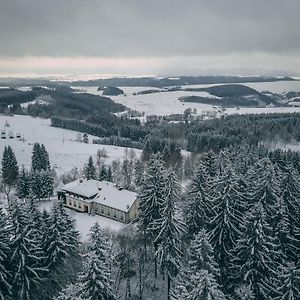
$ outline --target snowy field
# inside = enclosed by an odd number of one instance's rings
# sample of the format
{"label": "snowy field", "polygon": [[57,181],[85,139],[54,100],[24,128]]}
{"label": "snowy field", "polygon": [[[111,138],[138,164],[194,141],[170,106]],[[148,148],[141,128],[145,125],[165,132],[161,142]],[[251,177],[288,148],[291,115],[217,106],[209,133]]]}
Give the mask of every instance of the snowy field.
{"label": "snowy field", "polygon": [[[109,163],[113,160],[121,159],[124,158],[125,152],[125,148],[108,145],[87,144],[76,141],[78,132],[59,128],[51,127],[49,119],[34,118],[27,116],[8,116],[0,115],[0,128],[3,129],[6,121],[9,123],[10,127],[6,127],[6,132],[12,131],[15,137],[18,132],[25,141],[21,141],[20,139],[0,139],[0,153],[3,152],[5,145],[10,145],[14,151],[19,164],[29,168],[31,163],[31,155],[33,144],[36,142],[43,143],[49,153],[51,163],[55,168],[58,175],[60,175],[70,170],[76,166],[77,168],[81,169],[88,159],[90,155],[95,156],[98,149],[106,149],[108,156],[105,162]],[[135,151],[138,157],[140,155],[141,151],[136,149]],[[96,137],[89,135],[90,142]]]}
{"label": "snowy field", "polygon": [[[183,113],[185,109],[189,108],[196,109],[198,114],[200,114],[204,111],[213,111],[213,105],[197,103],[182,102],[178,100],[179,97],[190,96],[215,97],[206,92],[191,92],[181,91],[167,92],[139,95],[133,95],[134,92],[150,89],[153,87],[121,87],[126,94],[126,96],[122,95],[116,96],[110,96],[111,99],[130,108],[141,112],[145,112],[145,115],[165,115]],[[300,91],[300,81],[284,81],[280,82],[244,83],[242,84],[256,89],[259,91],[263,91],[268,90],[274,93],[280,93],[291,90]],[[239,109],[233,108],[229,108],[224,111],[228,114],[250,114],[273,113],[285,113],[300,112],[300,107],[264,108],[249,108],[245,107]],[[97,87],[77,87],[77,89],[98,95],[102,95],[102,91],[97,91]],[[219,84],[206,84],[202,85],[194,85],[182,86],[185,87],[194,87],[194,88],[214,86]]]}
{"label": "snowy field", "polygon": [[139,95],[117,96],[111,97],[114,101],[122,104],[134,110],[140,111],[145,113],[145,115],[160,115],[181,114],[188,108],[197,109],[197,114],[199,114],[204,110],[213,110],[213,105],[197,103],[182,102],[177,99],[180,97],[196,95],[203,96],[198,92],[193,92],[175,91],[173,92],[166,92],[149,94],[143,95]]}

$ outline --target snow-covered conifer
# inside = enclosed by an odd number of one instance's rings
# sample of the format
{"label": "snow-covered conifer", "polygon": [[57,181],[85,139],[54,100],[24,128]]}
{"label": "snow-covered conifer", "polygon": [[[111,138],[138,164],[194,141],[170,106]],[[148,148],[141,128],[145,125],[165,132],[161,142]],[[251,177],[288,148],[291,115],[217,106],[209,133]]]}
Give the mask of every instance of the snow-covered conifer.
{"label": "snow-covered conifer", "polygon": [[296,266],[292,263],[288,263],[286,266],[282,266],[281,269],[279,277],[279,285],[277,288],[278,295],[273,299],[278,300],[295,300],[300,299],[300,269],[295,267]]}
{"label": "snow-covered conifer", "polygon": [[226,300],[226,298],[220,287],[216,281],[216,280],[213,274],[209,273],[205,270],[201,270],[192,275],[190,279],[190,290],[186,290],[183,294],[183,298],[181,299],[190,300]]}
{"label": "snow-covered conifer", "polygon": [[29,173],[25,170],[24,165],[18,177],[17,184],[17,193],[18,197],[22,199],[28,197],[30,193],[30,177]]}
{"label": "snow-covered conifer", "polygon": [[177,215],[176,203],[179,199],[180,188],[174,170],[168,174],[166,182],[165,200],[162,214],[162,218],[157,220],[158,222],[155,224],[159,229],[155,242],[158,245],[157,252],[158,261],[160,269],[167,274],[168,284],[168,298],[169,296],[171,280],[179,273],[182,258],[182,253],[181,249],[182,243],[182,236],[185,230],[183,222],[179,219]]}
{"label": "snow-covered conifer", "polygon": [[10,265],[12,277],[12,289],[13,299],[28,300],[32,299],[35,292],[41,282],[45,277],[47,273],[47,269],[43,267],[43,253],[39,246],[39,242],[32,233],[32,228],[29,223],[28,215],[25,209],[18,203],[16,202],[11,205],[10,212],[10,222],[12,230],[12,236],[10,242],[11,255],[10,256]]}
{"label": "snow-covered conifer", "polygon": [[189,266],[193,273],[194,272],[202,270],[206,270],[217,278],[220,276],[220,272],[219,267],[215,260],[213,248],[209,242],[209,238],[207,233],[203,228],[195,237],[191,242],[190,246],[189,259]]}
{"label": "snow-covered conifer", "polygon": [[9,255],[10,247],[9,243],[10,233],[8,227],[7,218],[5,214],[3,212],[1,208],[0,209],[0,300],[4,300],[8,299],[8,295],[10,294],[11,285],[10,284],[9,263]]}
{"label": "snow-covered conifer", "polygon": [[234,256],[231,260],[232,268],[232,272],[231,276],[235,276],[232,281],[235,284],[239,283],[251,284],[256,298],[254,299],[264,299],[267,294],[272,296],[273,292],[272,284],[276,281],[277,275],[277,269],[282,256],[278,239],[272,235],[272,229],[268,223],[265,211],[262,203],[257,203],[247,214],[245,221],[245,230],[242,236],[238,241],[236,248],[232,251]]}
{"label": "snow-covered conifer", "polygon": [[86,264],[85,270],[80,277],[80,281],[82,285],[79,294],[83,299],[96,300],[115,300],[116,298],[112,289],[110,279],[110,273],[108,269],[104,263],[99,259],[95,253],[91,252],[86,256],[87,263]]}
{"label": "snow-covered conifer", "polygon": [[86,178],[86,179],[90,180],[88,179],[96,179],[96,171],[92,156],[90,156],[86,165],[84,169],[84,174]]}

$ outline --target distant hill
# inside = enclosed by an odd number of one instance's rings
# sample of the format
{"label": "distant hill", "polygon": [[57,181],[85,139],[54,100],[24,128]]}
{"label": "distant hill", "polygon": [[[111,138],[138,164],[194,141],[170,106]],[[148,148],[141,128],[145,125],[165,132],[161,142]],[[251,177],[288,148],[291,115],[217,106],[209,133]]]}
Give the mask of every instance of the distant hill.
{"label": "distant hill", "polygon": [[192,95],[194,96],[181,97],[180,100],[184,102],[190,102],[208,104],[222,106],[224,107],[235,106],[258,107],[272,104],[276,106],[281,106],[272,96],[263,94],[259,92],[252,88],[243,85],[235,84],[229,84],[227,85],[222,85],[204,88],[189,88],[183,89],[184,91],[203,92],[207,92],[212,95],[219,98],[211,98]]}
{"label": "distant hill", "polygon": [[45,79],[15,78],[0,78],[0,86],[8,86],[12,87],[25,86],[45,86],[54,88],[60,85],[71,86],[110,86],[115,87],[134,86],[138,87],[142,86],[149,87],[161,87],[179,86],[203,84],[237,83],[256,82],[290,81],[296,80],[290,77],[255,76],[179,76],[177,77],[164,77],[160,78],[154,77],[118,77],[92,80],[64,81],[55,80],[55,81]]}
{"label": "distant hill", "polygon": [[182,76],[174,78],[166,77],[162,78],[150,77],[143,77],[135,78],[131,77],[121,78],[113,78],[101,79],[85,81],[77,81],[70,83],[63,82],[67,84],[75,86],[116,86],[120,87],[125,86],[140,86],[157,87],[182,86],[186,85],[207,84],[232,83],[260,82],[287,81],[291,81],[295,79],[288,77],[280,77],[250,76],[244,77],[246,76]]}

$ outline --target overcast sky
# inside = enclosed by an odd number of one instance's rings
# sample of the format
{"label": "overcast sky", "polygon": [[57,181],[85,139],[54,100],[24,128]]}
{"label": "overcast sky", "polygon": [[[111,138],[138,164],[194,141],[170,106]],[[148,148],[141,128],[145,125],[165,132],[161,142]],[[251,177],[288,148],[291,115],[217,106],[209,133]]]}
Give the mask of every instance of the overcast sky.
{"label": "overcast sky", "polygon": [[0,75],[13,74],[60,74],[135,75],[151,74],[156,75],[189,75],[223,73],[234,73],[255,74],[259,73],[300,74],[300,0],[104,0],[0,0]]}

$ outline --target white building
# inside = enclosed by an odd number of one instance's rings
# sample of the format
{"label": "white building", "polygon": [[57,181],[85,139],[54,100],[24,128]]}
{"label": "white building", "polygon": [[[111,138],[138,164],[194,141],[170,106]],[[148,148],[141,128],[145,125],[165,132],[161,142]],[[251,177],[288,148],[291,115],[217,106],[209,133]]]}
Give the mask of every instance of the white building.
{"label": "white building", "polygon": [[128,224],[130,222],[138,217],[138,208],[137,193],[123,189],[113,183],[106,181],[80,179],[64,185],[58,193],[58,198],[64,201],[64,206],[84,213],[93,213]]}

